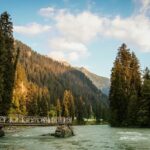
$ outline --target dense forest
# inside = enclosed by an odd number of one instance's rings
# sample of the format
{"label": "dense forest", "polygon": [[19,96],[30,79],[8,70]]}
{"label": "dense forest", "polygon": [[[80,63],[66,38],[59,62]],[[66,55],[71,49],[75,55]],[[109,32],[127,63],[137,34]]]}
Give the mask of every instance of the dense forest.
{"label": "dense forest", "polygon": [[110,96],[109,94],[110,104],[110,112],[111,116],[110,118],[110,122],[112,126],[129,126],[150,127],[150,71],[147,67],[145,70],[142,78],[139,62],[134,52],[130,52],[130,51],[125,44],[121,44],[123,45],[119,48],[117,56],[112,69],[111,79]]}
{"label": "dense forest", "polygon": [[[99,90],[93,84],[83,73],[76,69],[70,66],[67,66],[62,63],[55,61],[50,58],[46,56],[41,55],[31,49],[31,48],[19,41],[15,41],[15,48],[19,47],[20,51],[19,61],[17,67],[16,74],[15,87],[16,95],[14,91],[14,97],[19,93],[18,98],[13,98],[15,103],[19,103],[17,99],[20,97],[22,103],[24,98],[27,103],[28,115],[46,115],[48,112],[51,115],[60,114],[63,116],[72,116],[72,117],[76,116],[81,121],[84,117],[87,118],[93,115],[98,120],[101,118],[107,119],[107,113],[108,103],[107,96],[105,95]],[[60,104],[61,113],[58,113],[59,111],[57,105]],[[68,102],[64,102],[66,98],[68,98]],[[27,96],[25,96],[25,91],[27,91]],[[20,87],[17,89],[18,85],[19,83]],[[23,91],[18,92],[19,89]],[[75,111],[71,113],[72,110]],[[75,115],[70,115],[73,113]],[[67,107],[64,105],[68,105]],[[74,109],[68,108],[70,107]],[[70,110],[70,112],[66,112]],[[22,97],[21,95],[22,92]]]}
{"label": "dense forest", "polygon": [[106,120],[108,116],[108,103],[107,96],[104,94],[93,85],[92,81],[87,78],[82,72],[70,66],[66,66],[59,62],[55,61],[50,58],[46,56],[41,55],[34,51],[28,46],[19,41],[13,39],[13,25],[10,17],[8,13],[4,11],[0,18],[0,115],[12,115],[19,114],[23,115],[50,116],[50,117],[57,116],[63,116],[68,117],[69,115],[73,119],[76,117],[78,121],[83,121],[84,118],[89,118],[93,116],[98,121],[102,118]]}

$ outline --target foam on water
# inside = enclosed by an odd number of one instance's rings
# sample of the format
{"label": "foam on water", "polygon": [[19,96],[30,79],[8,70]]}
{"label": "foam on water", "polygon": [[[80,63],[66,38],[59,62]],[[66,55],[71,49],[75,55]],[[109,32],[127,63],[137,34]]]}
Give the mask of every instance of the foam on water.
{"label": "foam on water", "polygon": [[118,132],[118,134],[125,135],[130,135],[141,136],[143,134],[139,132],[131,132],[127,131],[125,132]]}
{"label": "foam on water", "polygon": [[121,135],[122,136],[118,139],[121,140],[134,141],[148,140],[146,139],[149,139],[141,134],[143,133],[137,132],[130,132],[126,131],[128,132],[119,132],[117,133]]}
{"label": "foam on water", "polygon": [[140,136],[122,136],[122,138],[121,136],[119,140],[125,140],[136,141],[147,140],[148,138]]}
{"label": "foam on water", "polygon": [[15,137],[19,137],[21,135],[17,134],[15,134],[11,136]]}

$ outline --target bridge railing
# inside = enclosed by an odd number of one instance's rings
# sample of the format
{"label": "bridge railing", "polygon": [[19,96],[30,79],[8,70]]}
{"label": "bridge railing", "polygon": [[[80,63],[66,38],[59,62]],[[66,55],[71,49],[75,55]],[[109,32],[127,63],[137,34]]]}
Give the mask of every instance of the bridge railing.
{"label": "bridge railing", "polygon": [[13,123],[11,124],[15,123],[28,124],[61,124],[59,123],[66,124],[70,124],[72,123],[72,119],[70,117],[64,118],[66,117],[47,117],[31,116],[21,116],[20,115],[13,117],[4,116],[0,116],[0,123]]}

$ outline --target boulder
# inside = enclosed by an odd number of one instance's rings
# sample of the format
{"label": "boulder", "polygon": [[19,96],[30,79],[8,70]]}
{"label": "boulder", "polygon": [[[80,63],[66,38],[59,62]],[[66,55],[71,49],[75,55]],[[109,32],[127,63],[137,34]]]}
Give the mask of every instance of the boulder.
{"label": "boulder", "polygon": [[1,137],[5,136],[5,132],[3,131],[3,127],[4,126],[0,125],[0,137]]}
{"label": "boulder", "polygon": [[5,134],[3,130],[1,128],[0,131],[0,137],[6,136],[5,135]]}
{"label": "boulder", "polygon": [[51,134],[52,136],[65,138],[66,137],[74,136],[74,133],[72,127],[68,125],[61,125],[57,126],[57,127],[54,134]]}

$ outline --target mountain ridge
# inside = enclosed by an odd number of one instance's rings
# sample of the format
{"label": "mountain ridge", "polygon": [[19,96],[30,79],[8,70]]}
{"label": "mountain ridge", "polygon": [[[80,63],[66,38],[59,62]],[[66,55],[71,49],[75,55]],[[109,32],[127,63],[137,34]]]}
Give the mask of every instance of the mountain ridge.
{"label": "mountain ridge", "polygon": [[94,73],[93,73],[85,68],[83,67],[79,67],[81,68],[76,68],[78,69],[86,75],[93,83],[93,84],[105,94],[108,95],[109,93],[110,83],[110,79],[106,77],[100,76]]}

